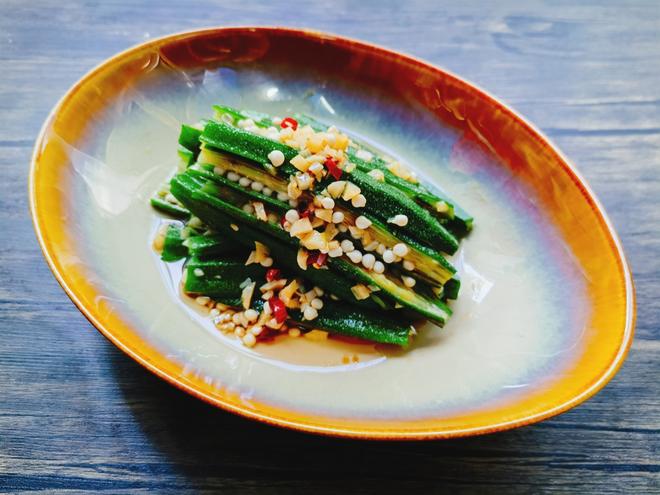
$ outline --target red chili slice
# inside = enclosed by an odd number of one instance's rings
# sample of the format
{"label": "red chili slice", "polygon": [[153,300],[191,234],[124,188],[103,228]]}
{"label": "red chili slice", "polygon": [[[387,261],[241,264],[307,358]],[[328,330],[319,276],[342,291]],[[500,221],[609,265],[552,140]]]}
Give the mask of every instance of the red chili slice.
{"label": "red chili slice", "polygon": [[275,297],[271,297],[268,301],[269,306],[275,318],[278,323],[283,323],[288,317],[288,313],[285,305],[279,298]]}
{"label": "red chili slice", "polygon": [[317,251],[310,254],[307,260],[307,265],[313,265],[319,268],[325,264],[327,260],[327,253],[322,253]]}
{"label": "red chili slice", "polygon": [[342,170],[339,167],[336,160],[329,156],[325,160],[324,164],[330,174],[337,180],[339,180],[342,174]]}
{"label": "red chili slice", "polygon": [[281,122],[280,126],[283,128],[291,127],[294,131],[297,130],[298,126],[298,122],[294,119],[290,117],[285,117]]}
{"label": "red chili slice", "polygon": [[268,269],[265,276],[267,281],[271,282],[275,280],[279,280],[281,277],[281,269],[272,268]]}

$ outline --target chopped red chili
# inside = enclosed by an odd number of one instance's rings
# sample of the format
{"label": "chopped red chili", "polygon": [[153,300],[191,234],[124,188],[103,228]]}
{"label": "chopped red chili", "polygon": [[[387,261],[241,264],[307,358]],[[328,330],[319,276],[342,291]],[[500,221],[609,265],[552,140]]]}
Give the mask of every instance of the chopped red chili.
{"label": "chopped red chili", "polygon": [[327,258],[327,253],[322,253],[317,251],[310,254],[307,260],[307,265],[313,265],[318,268],[326,264]]}
{"label": "chopped red chili", "polygon": [[294,131],[297,130],[298,126],[298,122],[294,119],[290,117],[287,117],[282,120],[281,125],[280,123],[281,128],[285,128],[289,127],[293,129]]}
{"label": "chopped red chili", "polygon": [[268,301],[271,310],[275,318],[278,323],[283,323],[288,317],[288,313],[285,305],[279,298],[275,297],[271,297]]}
{"label": "chopped red chili", "polygon": [[268,269],[265,276],[267,281],[271,282],[275,280],[279,280],[281,277],[281,269],[272,268]]}
{"label": "chopped red chili", "polygon": [[342,174],[342,170],[339,167],[336,160],[329,156],[325,160],[324,164],[330,174],[337,180],[339,180]]}

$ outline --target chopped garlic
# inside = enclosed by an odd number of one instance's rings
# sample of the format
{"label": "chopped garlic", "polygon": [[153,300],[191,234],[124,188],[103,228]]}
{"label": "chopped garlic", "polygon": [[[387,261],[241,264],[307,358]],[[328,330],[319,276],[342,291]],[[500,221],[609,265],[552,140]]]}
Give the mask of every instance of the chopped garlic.
{"label": "chopped garlic", "polygon": [[359,195],[361,192],[360,188],[356,185],[350,182],[346,182],[346,185],[343,191],[342,196],[342,200],[348,201]]}
{"label": "chopped garlic", "polygon": [[362,300],[367,299],[370,295],[370,291],[368,287],[363,284],[358,284],[356,285],[351,287],[351,290],[353,294],[357,300]]}

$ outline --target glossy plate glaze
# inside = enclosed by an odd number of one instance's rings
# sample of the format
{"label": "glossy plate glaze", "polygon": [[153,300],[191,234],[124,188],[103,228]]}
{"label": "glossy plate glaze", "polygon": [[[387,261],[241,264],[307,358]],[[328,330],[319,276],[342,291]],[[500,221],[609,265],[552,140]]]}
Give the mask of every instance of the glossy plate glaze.
{"label": "glossy plate glaze", "polygon": [[[366,438],[442,438],[490,432],[532,423],[569,409],[597,392],[615,374],[629,349],[634,327],[634,289],[619,241],[597,200],[567,160],[529,123],[485,92],[449,73],[409,57],[360,42],[314,32],[277,28],[226,28],[179,34],[146,43],[117,55],[88,74],[67,93],[45,123],[35,148],[30,179],[30,201],[37,235],[52,271],[77,306],[108,339],[145,367],[184,390],[222,408],[271,423],[319,433]],[[364,137],[415,168],[421,176],[446,190],[476,216],[476,227],[454,259],[464,281],[461,296],[453,306],[455,314],[443,330],[426,324],[411,347],[405,351],[335,340],[321,342],[289,338],[247,349],[215,330],[206,316],[178,294],[179,266],[164,266],[150,249],[150,240],[162,219],[148,207],[148,197],[175,168],[178,125],[210,115],[210,105],[218,102],[282,115],[302,110]]]}

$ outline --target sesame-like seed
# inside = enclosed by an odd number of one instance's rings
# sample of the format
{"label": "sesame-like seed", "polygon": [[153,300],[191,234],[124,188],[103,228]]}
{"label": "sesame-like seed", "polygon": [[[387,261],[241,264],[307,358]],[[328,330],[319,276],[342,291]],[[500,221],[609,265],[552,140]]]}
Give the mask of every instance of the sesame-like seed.
{"label": "sesame-like seed", "polygon": [[232,230],[237,231],[239,230],[239,228],[236,224],[232,223],[231,222],[230,226]]}
{"label": "sesame-like seed", "polygon": [[257,181],[253,181],[251,185],[251,189],[255,191],[259,192],[263,190],[264,186],[261,182]]}
{"label": "sesame-like seed", "polygon": [[336,224],[339,224],[343,222],[344,220],[344,213],[339,211],[337,211],[332,214],[332,222]]}
{"label": "sesame-like seed", "polygon": [[193,271],[193,272],[196,277],[200,277],[204,276],[204,272],[203,270],[199,268],[195,268]]}
{"label": "sesame-like seed", "polygon": [[252,333],[248,333],[242,337],[242,343],[248,347],[253,347],[256,343],[256,338]]}
{"label": "sesame-like seed", "polygon": [[277,191],[277,199],[280,201],[288,201],[289,199],[289,198],[286,192],[279,191],[278,193]]}
{"label": "sesame-like seed", "polygon": [[408,224],[408,217],[402,214],[398,214],[393,217],[389,219],[388,218],[388,222],[402,227]]}
{"label": "sesame-like seed", "polygon": [[245,334],[245,330],[244,328],[240,326],[236,326],[234,329],[234,335],[238,337],[243,337]]}
{"label": "sesame-like seed", "polygon": [[323,308],[323,301],[319,298],[314,298],[310,303],[310,304],[314,309],[319,310]]}
{"label": "sesame-like seed", "polygon": [[393,253],[397,256],[402,257],[408,254],[409,249],[406,244],[402,243],[397,243],[393,248]]}
{"label": "sesame-like seed", "polygon": [[270,161],[275,167],[279,167],[280,166],[284,163],[285,159],[285,157],[282,151],[278,150],[274,150],[270,152],[267,156]]}
{"label": "sesame-like seed", "polygon": [[351,203],[354,207],[358,207],[359,208],[364,207],[366,204],[366,199],[364,195],[360,194],[359,194],[351,199]]}
{"label": "sesame-like seed", "polygon": [[404,260],[403,263],[403,268],[409,271],[413,271],[415,269],[415,265],[412,261],[406,260]]}
{"label": "sesame-like seed", "polygon": [[251,327],[249,331],[252,334],[256,336],[260,335],[263,331],[263,327],[260,325],[256,325],[252,327]]}
{"label": "sesame-like seed", "polygon": [[312,320],[318,317],[318,312],[315,308],[311,306],[307,306],[304,311],[303,314],[305,320]]}
{"label": "sesame-like seed", "polygon": [[369,228],[372,224],[372,222],[366,217],[362,215],[356,218],[355,224],[358,228],[363,229],[363,230]]}
{"label": "sesame-like seed", "polygon": [[372,254],[365,254],[362,258],[362,263],[364,267],[368,269],[372,269],[375,263],[375,256]]}
{"label": "sesame-like seed", "polygon": [[245,177],[241,177],[238,182],[239,182],[239,185],[243,187],[249,187],[252,182],[249,178]]}
{"label": "sesame-like seed", "polygon": [[322,205],[324,209],[333,209],[335,205],[335,201],[332,198],[328,197],[324,197],[321,201],[321,205]]}
{"label": "sesame-like seed", "polygon": [[241,323],[242,319],[242,315],[239,311],[239,313],[234,313],[232,316],[232,322],[237,325],[238,325]]}
{"label": "sesame-like seed", "polygon": [[355,249],[354,245],[350,240],[346,239],[343,239],[340,244],[341,248],[345,253],[349,253],[353,251]]}
{"label": "sesame-like seed", "polygon": [[380,274],[384,272],[385,271],[385,267],[383,263],[380,261],[376,261],[373,266],[373,271],[376,273]]}
{"label": "sesame-like seed", "polygon": [[240,175],[232,171],[229,171],[227,175],[227,179],[233,182],[237,182],[241,179]]}
{"label": "sesame-like seed", "polygon": [[250,308],[244,312],[245,316],[248,320],[249,322],[253,322],[257,320],[258,316],[258,314],[256,310]]}
{"label": "sesame-like seed", "polygon": [[406,287],[411,288],[415,286],[416,285],[416,281],[413,277],[407,276],[403,275],[405,276],[402,276],[402,280],[403,282]]}
{"label": "sesame-like seed", "polygon": [[392,250],[385,250],[382,256],[384,262],[389,264],[390,263],[394,262],[395,256]]}
{"label": "sesame-like seed", "polygon": [[286,220],[293,224],[295,222],[300,219],[299,218],[299,214],[296,209],[291,209],[286,212],[285,217]]}

